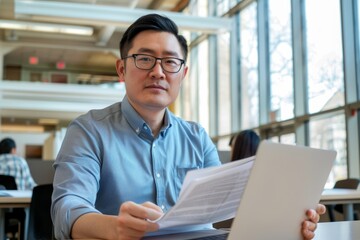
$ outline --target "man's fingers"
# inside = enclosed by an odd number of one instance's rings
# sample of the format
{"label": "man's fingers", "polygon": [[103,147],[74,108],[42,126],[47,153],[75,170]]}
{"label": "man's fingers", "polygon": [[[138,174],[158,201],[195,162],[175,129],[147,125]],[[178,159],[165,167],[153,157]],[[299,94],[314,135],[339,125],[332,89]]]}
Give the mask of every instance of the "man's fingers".
{"label": "man's fingers", "polygon": [[316,230],[317,225],[315,223],[308,221],[304,221],[302,225],[302,229],[301,229],[303,237],[304,240],[311,239],[313,239],[315,235],[314,231]]}
{"label": "man's fingers", "polygon": [[318,204],[316,210],[316,212],[320,215],[325,214],[326,213],[326,209],[325,205],[321,204]]}
{"label": "man's fingers", "polygon": [[120,218],[119,220],[121,225],[127,226],[128,230],[135,230],[130,234],[133,236],[139,234],[139,232],[143,233],[145,232],[158,230],[158,223],[153,223],[147,220],[154,220],[158,218],[162,215],[162,212],[159,212],[157,208],[153,207],[152,208],[132,202],[127,202],[122,204],[120,208],[120,215],[119,213]]}
{"label": "man's fingers", "polygon": [[158,206],[150,202],[146,202],[141,205],[147,208],[148,215],[147,219],[152,220],[152,221],[157,219],[163,215],[162,209]]}
{"label": "man's fingers", "polygon": [[146,202],[142,204],[143,206],[156,210],[161,213],[163,212],[161,208],[157,205],[151,202]]}

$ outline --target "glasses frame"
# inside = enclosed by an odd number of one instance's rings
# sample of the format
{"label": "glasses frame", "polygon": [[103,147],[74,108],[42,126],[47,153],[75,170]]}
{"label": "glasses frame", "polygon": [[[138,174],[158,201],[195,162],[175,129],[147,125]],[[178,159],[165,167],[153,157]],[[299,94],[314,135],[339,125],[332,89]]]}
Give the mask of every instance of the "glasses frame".
{"label": "glasses frame", "polygon": [[[124,60],[128,58],[133,58],[134,60],[135,65],[138,69],[143,70],[150,70],[154,68],[157,62],[157,60],[160,60],[160,64],[163,71],[170,73],[178,73],[181,69],[182,65],[186,64],[185,63],[185,60],[179,58],[173,57],[169,57],[159,58],[151,55],[145,54],[134,54],[127,56],[123,58],[122,59]],[[154,64],[149,68],[141,68],[137,65],[137,61],[136,60],[137,56],[145,56],[150,57],[155,59]],[[175,59],[180,61],[181,63],[178,70],[173,72],[174,71],[169,71],[165,69],[164,68],[163,64],[163,60],[167,60],[165,59]]]}

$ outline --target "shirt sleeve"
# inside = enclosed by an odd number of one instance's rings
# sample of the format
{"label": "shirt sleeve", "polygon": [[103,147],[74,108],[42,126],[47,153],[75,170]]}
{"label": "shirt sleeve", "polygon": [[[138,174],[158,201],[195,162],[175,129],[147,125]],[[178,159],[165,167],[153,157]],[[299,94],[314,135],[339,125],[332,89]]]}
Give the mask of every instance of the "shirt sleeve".
{"label": "shirt sleeve", "polygon": [[200,126],[200,135],[202,139],[203,146],[204,160],[204,168],[213,166],[217,166],[221,165],[221,163],[216,146],[215,145],[203,127]]}
{"label": "shirt sleeve", "polygon": [[54,164],[55,171],[54,180],[54,191],[52,197],[51,215],[54,226],[55,237],[58,239],[67,239],[71,238],[71,229],[74,222],[83,214],[93,212],[98,212],[95,208],[96,197],[99,186],[99,182],[100,168],[101,164],[99,159],[100,149],[97,137],[88,121],[84,121],[74,120],[69,126],[60,151]]}

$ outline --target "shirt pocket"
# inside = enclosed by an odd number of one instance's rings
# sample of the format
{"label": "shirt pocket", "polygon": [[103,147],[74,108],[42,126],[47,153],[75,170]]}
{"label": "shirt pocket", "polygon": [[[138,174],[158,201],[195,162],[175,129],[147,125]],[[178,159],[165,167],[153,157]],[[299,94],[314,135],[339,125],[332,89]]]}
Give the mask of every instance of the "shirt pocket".
{"label": "shirt pocket", "polygon": [[188,171],[198,169],[197,165],[196,167],[180,167],[176,168],[176,179],[174,179],[175,183],[175,189],[176,197],[177,199],[179,195],[181,190],[182,185],[184,181],[186,175]]}

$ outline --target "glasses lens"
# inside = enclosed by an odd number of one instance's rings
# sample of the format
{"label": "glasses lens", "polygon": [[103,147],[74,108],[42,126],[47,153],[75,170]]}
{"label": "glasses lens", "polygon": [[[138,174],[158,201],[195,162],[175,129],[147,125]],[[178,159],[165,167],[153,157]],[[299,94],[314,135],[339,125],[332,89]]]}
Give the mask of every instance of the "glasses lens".
{"label": "glasses lens", "polygon": [[182,61],[178,59],[174,58],[163,58],[161,63],[164,70],[168,72],[174,73],[179,71],[181,67],[182,63]]}
{"label": "glasses lens", "polygon": [[156,58],[151,56],[145,55],[137,55],[135,58],[135,62],[137,67],[144,70],[148,70],[152,68],[155,64],[156,60]]}
{"label": "glasses lens", "polygon": [[167,72],[174,73],[178,72],[180,69],[182,65],[182,60],[175,58],[158,58],[148,55],[144,55],[138,54],[140,55],[134,55],[135,59],[135,64],[137,68],[144,70],[149,70],[153,68],[155,66],[157,59],[161,59],[161,65],[163,70]]}

